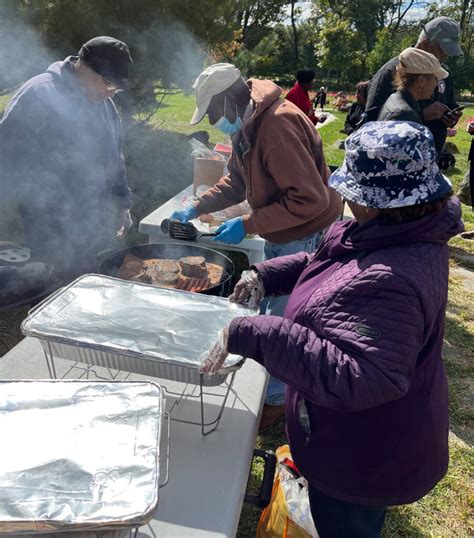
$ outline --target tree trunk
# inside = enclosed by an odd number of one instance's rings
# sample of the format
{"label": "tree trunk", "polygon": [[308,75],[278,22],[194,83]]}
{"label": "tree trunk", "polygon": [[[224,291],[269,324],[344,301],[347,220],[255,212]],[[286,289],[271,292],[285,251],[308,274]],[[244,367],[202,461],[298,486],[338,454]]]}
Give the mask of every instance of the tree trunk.
{"label": "tree trunk", "polygon": [[291,11],[290,15],[293,37],[294,59],[294,65],[296,71],[299,65],[299,54],[298,37],[298,33],[296,25],[295,14],[295,8],[296,0],[291,0],[290,5],[291,3]]}

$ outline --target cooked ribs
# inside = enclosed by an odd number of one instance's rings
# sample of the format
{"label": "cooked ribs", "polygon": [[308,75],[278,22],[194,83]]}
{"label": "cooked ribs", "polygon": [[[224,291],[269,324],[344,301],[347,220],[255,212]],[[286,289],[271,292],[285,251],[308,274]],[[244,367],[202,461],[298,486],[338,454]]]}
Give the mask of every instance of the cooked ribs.
{"label": "cooked ribs", "polygon": [[[180,278],[179,267],[177,271],[174,271],[174,266],[172,271],[166,271],[160,270],[164,267],[160,264],[154,264],[149,266],[145,268],[146,276],[150,279],[149,283],[160,286],[170,287],[174,288],[179,284]],[[166,259],[161,261],[167,261]],[[178,265],[176,262],[176,266]]]}
{"label": "cooked ribs", "polygon": [[142,260],[143,265],[147,271],[152,270],[153,272],[160,273],[178,274],[180,270],[179,264],[176,260],[162,259],[150,259],[146,260]]}
{"label": "cooked ribs", "polygon": [[127,253],[117,274],[117,278],[136,281],[163,287],[174,288],[190,291],[202,291],[211,287],[217,285],[221,282],[223,271],[223,267],[210,263],[206,263],[205,258],[201,256],[194,256],[184,257],[179,260],[161,259],[142,259]]}
{"label": "cooked ribs", "polygon": [[181,274],[188,277],[193,278],[203,279],[208,277],[208,270],[206,265],[205,258],[201,256],[189,256],[187,257],[180,258],[179,262],[181,270]]}

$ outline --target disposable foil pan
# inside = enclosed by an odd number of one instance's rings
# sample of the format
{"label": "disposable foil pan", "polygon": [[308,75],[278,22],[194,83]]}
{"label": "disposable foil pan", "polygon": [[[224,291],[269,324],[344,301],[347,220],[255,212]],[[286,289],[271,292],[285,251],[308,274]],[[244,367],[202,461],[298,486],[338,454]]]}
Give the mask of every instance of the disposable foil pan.
{"label": "disposable foil pan", "polygon": [[80,277],[70,285],[54,294],[31,312],[22,325],[23,334],[41,339],[45,351],[55,357],[182,382],[212,386],[221,384],[230,372],[239,366],[243,358],[231,354],[217,375],[200,375],[199,368],[202,357],[215,341],[220,330],[225,327],[237,316],[255,315],[256,311],[231,303],[224,298],[155,287],[150,285],[122,280],[106,276],[90,274]]}
{"label": "disposable foil pan", "polygon": [[159,449],[164,407],[162,388],[152,382],[52,381],[0,381],[0,429],[2,436],[0,447],[0,535],[104,530],[131,529],[147,523],[153,516],[158,504],[159,480]]}

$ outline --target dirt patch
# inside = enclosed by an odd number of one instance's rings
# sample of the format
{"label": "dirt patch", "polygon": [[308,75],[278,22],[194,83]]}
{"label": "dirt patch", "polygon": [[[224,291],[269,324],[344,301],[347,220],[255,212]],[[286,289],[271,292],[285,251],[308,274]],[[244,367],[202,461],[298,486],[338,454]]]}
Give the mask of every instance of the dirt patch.
{"label": "dirt patch", "polygon": [[22,308],[14,309],[4,312],[0,312],[0,357],[4,355],[8,351],[23,338],[20,327],[21,323],[27,316],[29,307],[24,307]]}
{"label": "dirt patch", "polygon": [[[462,283],[464,288],[470,292],[474,293],[474,270],[473,270],[459,266],[454,266],[450,268],[450,269],[454,274],[462,279]],[[468,257],[472,260],[473,256]]]}
{"label": "dirt patch", "polygon": [[463,266],[474,270],[474,255],[460,248],[450,245],[449,249],[450,257],[458,263]]}

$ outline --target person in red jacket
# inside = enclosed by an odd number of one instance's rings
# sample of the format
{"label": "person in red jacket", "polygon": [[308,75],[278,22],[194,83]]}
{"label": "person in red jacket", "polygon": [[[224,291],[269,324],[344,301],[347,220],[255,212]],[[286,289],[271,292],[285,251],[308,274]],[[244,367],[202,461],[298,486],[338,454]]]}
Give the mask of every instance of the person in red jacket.
{"label": "person in red jacket", "polygon": [[311,100],[309,97],[309,92],[313,87],[313,83],[315,76],[315,71],[310,69],[304,69],[298,71],[296,75],[297,81],[287,94],[286,99],[295,104],[299,109],[305,113],[314,125],[315,125],[319,122],[325,121],[315,115]]}

